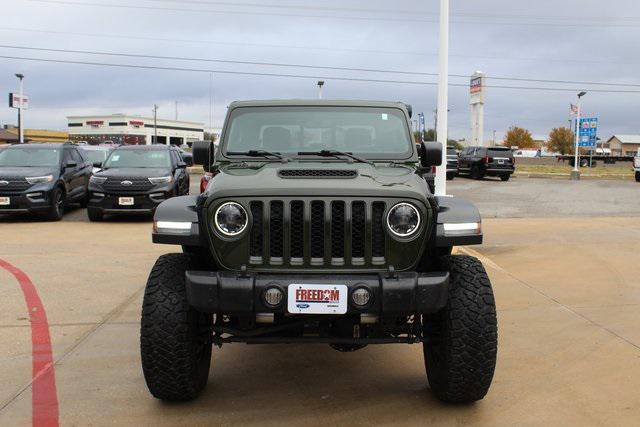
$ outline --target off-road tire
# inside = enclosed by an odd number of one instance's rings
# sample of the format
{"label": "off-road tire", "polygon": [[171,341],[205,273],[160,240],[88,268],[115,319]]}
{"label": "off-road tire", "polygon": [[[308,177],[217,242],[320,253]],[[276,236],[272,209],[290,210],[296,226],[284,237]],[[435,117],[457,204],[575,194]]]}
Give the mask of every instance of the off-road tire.
{"label": "off-road tire", "polygon": [[453,173],[448,173],[446,177],[448,181],[450,181],[454,180],[455,176],[455,174]]}
{"label": "off-road tire", "polygon": [[479,180],[483,179],[484,175],[483,173],[477,165],[472,166],[470,176],[470,177],[475,180]]}
{"label": "off-road tire", "polygon": [[510,175],[508,174],[504,174],[506,175],[501,175],[500,178],[503,182],[506,182],[510,180]]}
{"label": "off-road tire", "polygon": [[640,182],[640,172],[635,172],[635,178],[636,182]]}
{"label": "off-road tire", "polygon": [[423,347],[427,374],[431,390],[438,399],[450,403],[470,403],[484,398],[491,384],[495,369],[497,352],[497,321],[494,297],[490,281],[480,261],[473,257],[456,255],[441,258],[441,267],[450,272],[450,286],[447,306],[437,314],[423,317],[423,323],[425,340]]}
{"label": "off-road tire", "polygon": [[186,401],[195,399],[206,385],[210,366],[212,345],[209,339],[212,325],[212,316],[195,311],[187,302],[185,286],[185,272],[190,266],[190,256],[185,254],[168,254],[160,257],[156,262],[149,276],[143,301],[141,325],[141,357],[144,376],[151,394],[158,399],[169,401]]}
{"label": "off-road tire", "polygon": [[102,221],[103,219],[103,213],[101,210],[93,208],[87,208],[87,213],[88,217],[91,222],[95,222]]}
{"label": "off-road tire", "polygon": [[46,216],[49,221],[60,221],[64,214],[64,206],[65,202],[64,193],[60,187],[56,187],[51,193],[51,206],[50,206]]}

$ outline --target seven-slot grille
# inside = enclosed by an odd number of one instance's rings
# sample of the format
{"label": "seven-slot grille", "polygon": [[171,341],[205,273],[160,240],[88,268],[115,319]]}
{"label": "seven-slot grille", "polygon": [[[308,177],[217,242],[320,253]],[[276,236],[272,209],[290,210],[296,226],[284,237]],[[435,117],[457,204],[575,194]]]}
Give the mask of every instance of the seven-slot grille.
{"label": "seven-slot grille", "polygon": [[386,255],[386,234],[384,224],[385,202],[376,201],[372,202],[336,200],[268,200],[266,201],[250,201],[249,206],[252,217],[252,225],[249,238],[250,264],[260,265],[323,266],[363,266],[368,264],[384,265]]}
{"label": "seven-slot grille", "polygon": [[[134,178],[120,177],[109,177],[105,183],[103,184],[103,188],[107,191],[113,191],[121,193],[125,192],[136,192],[147,191],[153,188],[154,185],[146,178],[142,178],[138,177]],[[127,181],[132,184],[126,185],[122,183]]]}
{"label": "seven-slot grille", "polygon": [[6,184],[0,184],[0,192],[5,191],[17,192],[26,190],[32,186],[28,183],[25,178],[17,177],[0,177],[0,182],[6,182]]}

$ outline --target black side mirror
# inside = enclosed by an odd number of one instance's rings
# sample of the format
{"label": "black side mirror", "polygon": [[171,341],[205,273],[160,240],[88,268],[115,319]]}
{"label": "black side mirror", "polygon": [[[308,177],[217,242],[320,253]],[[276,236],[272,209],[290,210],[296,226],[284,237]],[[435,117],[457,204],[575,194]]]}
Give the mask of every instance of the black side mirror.
{"label": "black side mirror", "polygon": [[425,168],[430,168],[434,166],[442,166],[442,155],[443,151],[442,144],[435,142],[424,142],[421,144],[422,148],[418,150],[420,157],[421,166]]}
{"label": "black side mirror", "polygon": [[98,168],[100,168],[101,170],[102,166],[102,162],[94,162],[93,165],[93,167]]}
{"label": "black side mirror", "polygon": [[202,165],[205,172],[209,172],[214,161],[213,147],[213,143],[210,141],[194,141],[192,148],[193,163],[198,165]]}
{"label": "black side mirror", "polygon": [[181,161],[177,163],[177,168],[183,169],[187,167],[187,163],[183,161]]}

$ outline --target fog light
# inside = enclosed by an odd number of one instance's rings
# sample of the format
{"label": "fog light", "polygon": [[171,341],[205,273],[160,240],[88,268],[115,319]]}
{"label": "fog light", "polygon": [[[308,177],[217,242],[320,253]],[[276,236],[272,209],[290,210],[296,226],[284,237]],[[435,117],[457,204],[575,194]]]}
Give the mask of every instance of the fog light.
{"label": "fog light", "polygon": [[360,288],[353,291],[352,296],[353,303],[359,306],[365,306],[369,303],[371,296],[370,291],[364,288]]}
{"label": "fog light", "polygon": [[284,295],[282,291],[278,288],[273,287],[268,289],[264,292],[264,299],[267,304],[274,307],[278,306],[282,302]]}

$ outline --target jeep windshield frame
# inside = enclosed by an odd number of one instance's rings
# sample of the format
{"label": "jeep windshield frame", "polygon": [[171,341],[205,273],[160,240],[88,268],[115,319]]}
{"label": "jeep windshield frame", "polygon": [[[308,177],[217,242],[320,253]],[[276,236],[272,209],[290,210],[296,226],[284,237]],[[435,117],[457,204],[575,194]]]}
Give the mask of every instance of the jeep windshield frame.
{"label": "jeep windshield frame", "polygon": [[[251,157],[241,154],[252,150],[275,153],[289,159],[299,161],[345,161],[339,157],[331,159],[322,153],[331,152],[343,152],[370,161],[417,161],[414,145],[406,114],[400,107],[388,106],[346,105],[278,105],[270,106],[259,105],[235,107],[229,111],[220,145],[220,156],[226,161],[245,161]],[[282,161],[276,158],[270,159],[264,158],[259,161]],[[319,153],[317,156],[310,153]]]}

